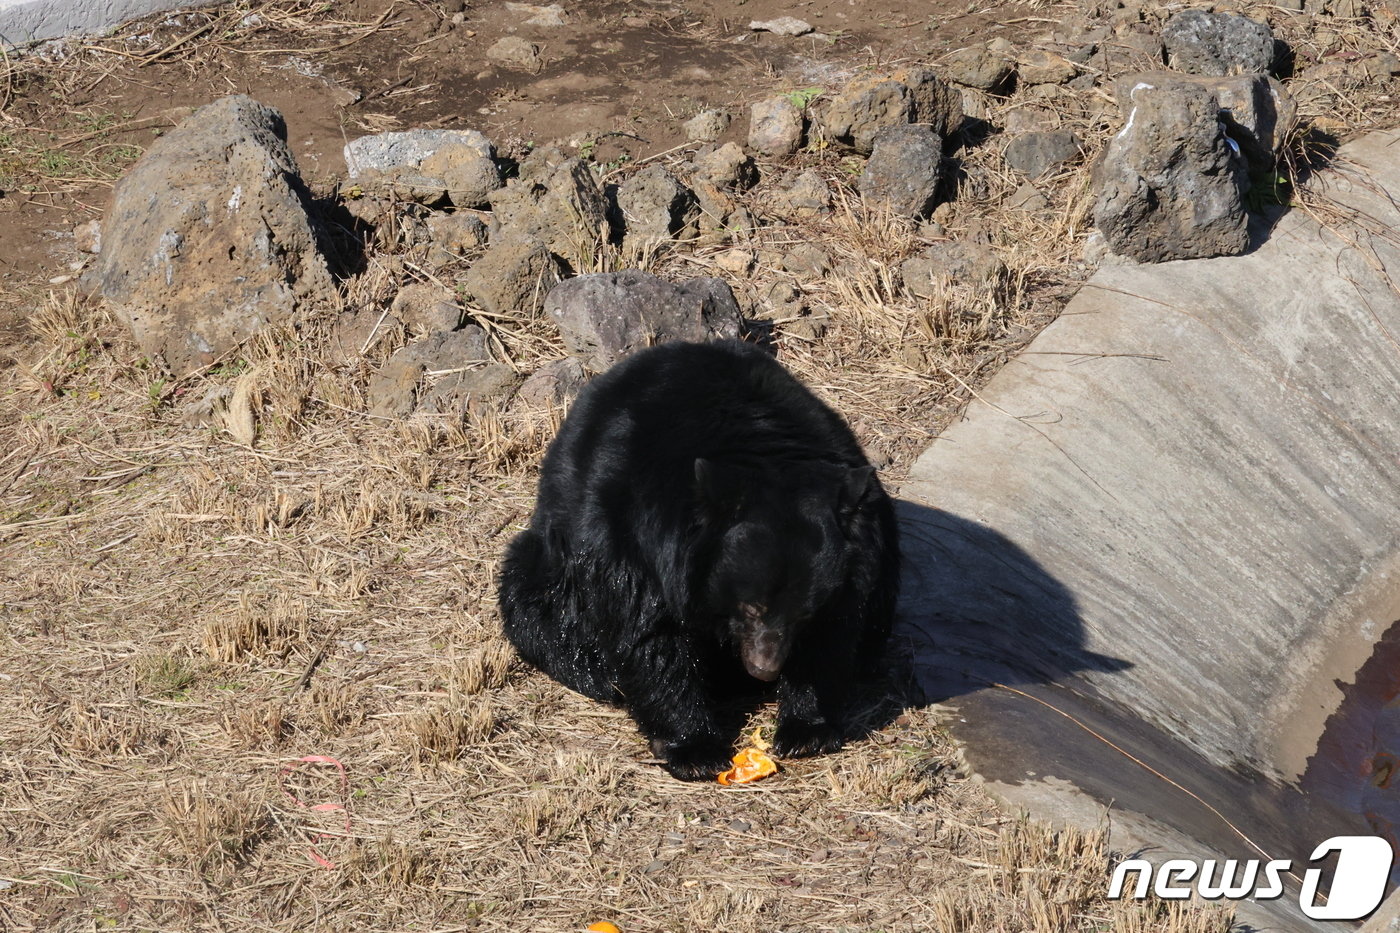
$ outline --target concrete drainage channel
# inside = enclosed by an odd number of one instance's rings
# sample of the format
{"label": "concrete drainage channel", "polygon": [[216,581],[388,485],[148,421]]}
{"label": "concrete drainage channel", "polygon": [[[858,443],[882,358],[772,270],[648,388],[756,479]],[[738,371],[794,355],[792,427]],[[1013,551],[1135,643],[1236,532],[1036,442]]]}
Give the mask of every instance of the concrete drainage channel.
{"label": "concrete drainage channel", "polygon": [[[990,382],[965,415],[922,455],[902,492],[908,573],[900,628],[912,647],[920,689],[944,712],[971,768],[1001,797],[1042,817],[1113,829],[1115,848],[1151,858],[1292,859],[1298,875],[1318,842],[1343,834],[1396,836],[1400,823],[1400,521],[1400,292],[1388,271],[1400,269],[1400,130],[1348,143],[1325,173],[1325,208],[1289,211],[1245,257],[1102,268],[1051,326]],[[1240,905],[1241,919],[1267,929],[1338,929],[1299,911],[1297,878],[1286,876],[1282,898]]]}
{"label": "concrete drainage channel", "polygon": [[38,40],[101,32],[134,18],[161,11],[213,4],[217,0],[143,0],[5,0],[0,0],[0,47],[11,47]]}

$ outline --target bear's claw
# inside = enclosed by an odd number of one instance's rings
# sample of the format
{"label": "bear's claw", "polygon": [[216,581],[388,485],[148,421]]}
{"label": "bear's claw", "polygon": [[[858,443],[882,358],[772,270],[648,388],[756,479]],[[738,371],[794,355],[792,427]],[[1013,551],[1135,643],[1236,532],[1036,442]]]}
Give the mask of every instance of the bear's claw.
{"label": "bear's claw", "polygon": [[825,721],[815,723],[798,720],[779,722],[773,745],[773,752],[780,757],[805,757],[834,752],[842,747],[844,738],[840,727]]}

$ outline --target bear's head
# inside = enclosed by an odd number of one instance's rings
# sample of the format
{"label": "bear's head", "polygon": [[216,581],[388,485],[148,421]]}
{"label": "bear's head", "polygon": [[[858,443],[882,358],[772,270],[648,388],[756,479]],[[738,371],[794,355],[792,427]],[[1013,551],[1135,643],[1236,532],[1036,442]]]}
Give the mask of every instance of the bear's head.
{"label": "bear's head", "polygon": [[702,526],[707,530],[709,560],[701,562],[696,592],[704,611],[721,629],[721,638],[733,646],[749,675],[763,681],[777,680],[800,633],[818,612],[829,605],[846,578],[851,546],[851,524],[862,504],[879,488],[872,466],[851,468],[821,463],[784,464],[778,470],[696,459],[695,471]]}

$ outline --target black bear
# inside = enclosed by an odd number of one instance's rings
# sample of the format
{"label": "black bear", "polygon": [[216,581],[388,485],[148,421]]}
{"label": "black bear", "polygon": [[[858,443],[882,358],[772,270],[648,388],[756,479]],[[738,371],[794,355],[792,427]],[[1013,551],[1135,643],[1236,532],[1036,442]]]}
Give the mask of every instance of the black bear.
{"label": "black bear", "polygon": [[873,667],[889,634],[899,570],[893,507],[849,427],[771,356],[748,343],[671,343],[636,353],[593,381],[578,397],[542,463],[537,504],[529,526],[509,545],[500,576],[500,601],[506,634],[523,658],[577,692],[625,707],[670,773],[683,780],[711,779],[727,766],[737,725],[726,735],[721,708],[752,679],[778,682],[779,713],[773,749],[780,756],[814,755],[842,747],[845,705],[854,676]]}

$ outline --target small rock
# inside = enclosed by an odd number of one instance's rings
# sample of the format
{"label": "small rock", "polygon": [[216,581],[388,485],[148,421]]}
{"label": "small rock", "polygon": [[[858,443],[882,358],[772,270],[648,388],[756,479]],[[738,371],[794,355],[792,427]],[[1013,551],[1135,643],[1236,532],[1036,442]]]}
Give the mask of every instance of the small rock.
{"label": "small rock", "polygon": [[739,335],[741,315],[729,286],[718,278],[695,279],[676,285],[638,270],[578,276],[560,283],[548,295],[545,309],[558,325],[567,347],[581,358],[588,371],[601,372],[632,352],[652,344],[674,339],[698,341],[719,337],[733,338]]}
{"label": "small rock", "polygon": [[1075,133],[1065,130],[1026,133],[1013,139],[1006,148],[1005,157],[1007,165],[1017,172],[1034,178],[1044,174],[1048,170],[1078,158],[1081,153],[1081,142]]}
{"label": "small rock", "polygon": [[505,36],[489,47],[486,54],[488,59],[499,66],[520,69],[537,73],[542,67],[543,63],[537,46],[519,36]]}
{"label": "small rock", "polygon": [[798,175],[791,184],[772,193],[768,200],[769,207],[778,215],[795,218],[812,218],[830,213],[831,190],[824,178],[814,170],[807,170]]}
{"label": "small rock", "polygon": [[859,189],[866,200],[882,203],[895,213],[906,216],[924,216],[934,207],[937,188],[941,177],[942,140],[930,127],[919,125],[886,128],[877,134],[871,155],[859,179]]}
{"label": "small rock", "polygon": [[954,51],[944,58],[941,64],[943,72],[956,83],[990,92],[1001,91],[1015,71],[1015,63],[1008,48],[987,43]]}
{"label": "small rock", "polygon": [[90,220],[84,223],[76,225],[73,229],[74,245],[79,251],[94,254],[101,252],[101,223],[97,220]]}
{"label": "small rock", "polygon": [[501,188],[503,184],[499,168],[493,159],[468,154],[456,147],[446,147],[424,159],[419,168],[423,174],[435,180],[440,179],[448,197],[457,208],[483,208],[488,205],[491,193]]}
{"label": "small rock", "polygon": [[830,268],[830,256],[815,244],[805,243],[796,246],[782,257],[780,263],[783,269],[803,279],[820,279]]}
{"label": "small rock", "polygon": [[688,141],[712,142],[720,138],[727,130],[731,121],[730,115],[722,110],[713,109],[703,111],[684,123],[682,129]]}
{"label": "small rock", "polygon": [[900,271],[905,287],[914,295],[924,298],[931,298],[945,292],[950,283],[959,283],[981,287],[993,284],[1005,273],[1005,265],[988,245],[959,240],[936,243],[901,264]]}
{"label": "small rock", "polygon": [[695,235],[695,215],[698,209],[693,195],[662,166],[653,164],[627,178],[618,188],[617,202],[623,216],[625,231],[624,245],[635,250],[652,247],[661,242]]}
{"label": "small rock", "polygon": [[494,160],[494,148],[486,137],[475,131],[451,130],[414,130],[378,134],[353,140],[345,146],[344,155],[349,174],[365,188],[385,187],[401,191],[408,197],[430,203],[448,196],[457,207],[484,208],[491,192],[502,186],[499,168]]}
{"label": "small rock", "polygon": [[418,334],[429,334],[456,330],[462,324],[462,311],[450,289],[436,283],[424,282],[407,284],[395,296],[390,307],[391,312]]}
{"label": "small rock", "polygon": [[342,312],[336,319],[330,333],[329,346],[333,358],[346,361],[356,359],[371,348],[381,334],[394,325],[396,320],[382,312],[377,308],[368,307]]}
{"label": "small rock", "polygon": [[1269,72],[1274,59],[1274,39],[1271,29],[1265,24],[1235,13],[1211,13],[1200,10],[1185,10],[1172,16],[1161,33],[1169,66],[1188,73],[1209,75],[1256,74]]}
{"label": "small rock", "polygon": [[363,94],[358,89],[336,85],[330,88],[329,92],[332,103],[337,107],[344,108],[352,106],[363,98]]}
{"label": "small rock", "polygon": [[1090,43],[1079,45],[1066,51],[1065,58],[1074,64],[1080,65],[1087,64],[1099,50],[1097,43]]}
{"label": "small rock", "polygon": [[1164,56],[1163,42],[1160,36],[1145,25],[1138,25],[1115,36],[1112,42],[1115,52],[1113,58],[1103,62],[1115,71],[1121,71],[1125,65],[1123,52],[1129,53],[1129,61],[1137,60],[1133,67],[1158,67],[1163,60]]}
{"label": "small rock", "polygon": [[718,268],[737,277],[746,275],[752,267],[755,256],[750,250],[736,248],[722,251],[711,257],[711,263]]}
{"label": "small rock", "polygon": [[1400,57],[1391,52],[1382,50],[1369,55],[1356,63],[1364,75],[1374,78],[1382,78],[1400,74]]}
{"label": "small rock", "polygon": [[587,375],[581,362],[574,356],[546,364],[526,379],[515,393],[517,398],[534,405],[559,404],[573,399],[587,381]]}
{"label": "small rock", "polygon": [[761,300],[769,318],[780,322],[800,316],[804,310],[800,291],[791,283],[779,280],[771,283],[762,294]]}
{"label": "small rock", "polygon": [[1049,200],[1032,183],[1025,182],[1003,202],[1008,209],[1030,212],[1041,210],[1049,206]]}
{"label": "small rock", "polygon": [[801,36],[813,31],[813,27],[808,23],[790,16],[784,16],[770,21],[751,21],[748,28],[752,31],[764,31],[783,36]]}
{"label": "small rock", "polygon": [[404,417],[412,412],[416,404],[418,385],[424,370],[424,364],[406,352],[409,348],[405,347],[395,353],[369,381],[365,391],[370,414],[390,418]]}
{"label": "small rock", "polygon": [[962,282],[978,285],[994,284],[1006,272],[1006,265],[988,243],[972,240],[948,241],[929,245],[918,256],[933,263],[937,274],[952,277]]}
{"label": "small rock", "polygon": [[747,189],[756,181],[757,171],[752,160],[737,144],[730,142],[706,154],[698,154],[694,160],[696,177],[722,188]]}
{"label": "small rock", "polygon": [[488,231],[486,225],[480,218],[465,212],[433,213],[426,220],[430,240],[435,247],[445,252],[452,258],[479,248],[485,245],[488,239]]}
{"label": "small rock", "polygon": [[527,17],[522,21],[522,25],[541,27],[558,27],[569,25],[571,21],[563,7],[557,4],[542,6],[516,2],[507,2],[505,5],[507,10],[515,14]]}
{"label": "small rock", "polygon": [[825,320],[809,316],[804,316],[782,323],[782,332],[786,336],[809,341],[818,340],[825,332]]}
{"label": "small rock", "polygon": [[710,245],[722,243],[746,237],[753,229],[752,221],[746,209],[738,204],[732,189],[719,186],[700,176],[692,176],[692,188],[699,211],[696,221],[699,245]]}
{"label": "small rock", "polygon": [[1043,50],[1036,50],[1028,53],[1024,59],[1017,64],[1016,70],[1019,81],[1027,85],[1050,84],[1062,84],[1077,76],[1078,70],[1074,64],[1065,58]]}
{"label": "small rock", "polygon": [[417,406],[420,382],[425,374],[450,375],[453,371],[489,361],[485,347],[485,336],[481,328],[472,325],[455,332],[433,334],[408,344],[394,353],[371,379],[366,391],[371,413],[382,417],[402,417],[411,413]]}
{"label": "small rock", "polygon": [[751,109],[751,119],[748,141],[749,147],[767,156],[776,157],[790,155],[802,145],[804,122],[802,111],[785,96],[779,96],[754,103]]}
{"label": "small rock", "polygon": [[543,243],[534,237],[500,236],[494,238],[484,254],[471,265],[462,283],[467,292],[486,310],[498,314],[521,314],[534,317],[542,309],[545,296],[560,278],[557,262]]}
{"label": "small rock", "polygon": [[417,410],[427,413],[446,414],[460,414],[465,411],[472,400],[505,396],[519,381],[518,374],[508,365],[496,363],[487,364],[465,368],[461,371],[447,373],[434,381],[433,386],[422,393]]}
{"label": "small rock", "polygon": [[1095,222],[1114,251],[1147,262],[1239,254],[1249,245],[1247,221],[1242,199],[1249,182],[1243,159],[1234,156],[1221,126],[1219,103],[1209,89],[1189,83],[1167,85],[1138,79],[1128,92],[1125,125],[1110,141],[1095,169],[1094,181],[1098,194],[1094,210]]}
{"label": "small rock", "polygon": [[1005,135],[1015,137],[1025,133],[1053,130],[1058,127],[1058,117],[1054,111],[1043,107],[1021,104],[1012,108],[1005,112],[1003,129]]}
{"label": "small rock", "polygon": [[418,130],[388,132],[360,137],[349,142],[344,147],[343,154],[349,176],[353,177],[370,172],[386,172],[407,167],[417,168],[422,161],[445,147],[462,147],[488,159],[494,156],[494,147],[482,133],[470,130]]}

